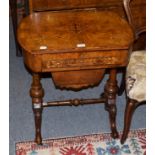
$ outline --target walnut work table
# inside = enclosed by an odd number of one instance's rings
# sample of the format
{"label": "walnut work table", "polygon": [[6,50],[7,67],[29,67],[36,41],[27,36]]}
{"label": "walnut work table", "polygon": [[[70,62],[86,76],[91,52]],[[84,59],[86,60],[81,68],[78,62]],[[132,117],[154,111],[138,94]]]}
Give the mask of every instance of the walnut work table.
{"label": "walnut work table", "polygon": [[[118,133],[116,127],[116,106],[117,82],[116,78],[117,68],[126,66],[128,62],[130,47],[134,39],[133,33],[127,21],[123,19],[116,14],[111,12],[92,9],[90,10],[78,10],[47,12],[41,12],[33,13],[22,20],[18,28],[18,40],[23,50],[24,61],[27,67],[31,70],[33,77],[30,92],[32,100],[35,122],[36,132],[35,140],[37,144],[42,144],[41,127],[42,111],[44,107],[60,105],[73,105],[99,103],[105,103],[105,108],[109,113],[112,135],[113,138],[118,138]],[[99,99],[75,99],[63,101],[59,101],[43,102],[44,90],[42,87],[40,80],[41,79],[40,75],[45,72],[49,72],[52,74],[52,78],[56,87],[68,89],[78,90],[99,84],[103,77],[106,69],[109,69],[109,78],[104,88],[104,92]]]}

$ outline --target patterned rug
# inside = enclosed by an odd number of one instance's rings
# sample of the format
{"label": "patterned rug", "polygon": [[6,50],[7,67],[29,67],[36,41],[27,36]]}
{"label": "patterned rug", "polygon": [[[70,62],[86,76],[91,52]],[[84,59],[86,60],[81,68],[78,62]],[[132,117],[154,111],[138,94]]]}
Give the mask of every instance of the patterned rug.
{"label": "patterned rug", "polygon": [[[37,145],[33,142],[21,142],[16,144],[16,155],[146,155],[146,129],[142,129],[138,130],[134,130],[130,131],[127,141],[122,145],[120,144],[120,140],[118,139],[115,140],[111,138],[109,133],[88,135],[75,137],[70,137],[55,139],[51,139],[45,140],[44,139],[42,147],[41,145]],[[122,133],[120,133],[121,137]]]}

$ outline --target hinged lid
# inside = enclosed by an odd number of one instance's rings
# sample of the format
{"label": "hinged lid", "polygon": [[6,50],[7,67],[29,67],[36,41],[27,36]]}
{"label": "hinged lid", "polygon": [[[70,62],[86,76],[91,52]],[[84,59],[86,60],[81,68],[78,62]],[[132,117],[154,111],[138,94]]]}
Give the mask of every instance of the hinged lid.
{"label": "hinged lid", "polygon": [[104,11],[88,10],[86,11],[72,11],[50,12],[46,12],[34,13],[22,20],[19,26],[18,31],[18,39],[21,45],[26,51],[34,53],[47,52],[62,52],[87,51],[101,50],[122,49],[128,49],[133,40],[133,33],[130,27],[127,22],[116,14],[112,12]]}

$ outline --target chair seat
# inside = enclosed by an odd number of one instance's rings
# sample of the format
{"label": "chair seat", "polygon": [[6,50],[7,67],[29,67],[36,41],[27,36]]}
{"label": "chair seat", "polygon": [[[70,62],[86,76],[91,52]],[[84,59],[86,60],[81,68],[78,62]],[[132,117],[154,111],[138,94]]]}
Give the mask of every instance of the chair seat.
{"label": "chair seat", "polygon": [[131,99],[137,100],[139,102],[144,101],[146,98],[146,51],[144,50],[142,51],[135,51],[131,54],[130,61],[127,68],[126,77],[126,86],[127,96]]}

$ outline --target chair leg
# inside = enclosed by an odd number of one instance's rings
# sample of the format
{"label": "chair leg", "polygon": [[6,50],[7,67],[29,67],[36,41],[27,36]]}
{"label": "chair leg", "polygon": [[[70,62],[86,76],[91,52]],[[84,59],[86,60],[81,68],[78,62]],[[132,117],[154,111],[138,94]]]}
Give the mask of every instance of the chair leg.
{"label": "chair leg", "polygon": [[116,115],[117,111],[116,106],[116,96],[118,88],[117,86],[116,75],[116,71],[115,69],[111,69],[110,71],[110,75],[108,76],[110,76],[105,86],[105,91],[104,96],[106,99],[107,100],[105,104],[105,109],[109,112],[110,126],[111,124],[112,137],[114,138],[118,138],[118,134],[116,126]]}
{"label": "chair leg", "polygon": [[39,74],[35,74],[37,73],[33,74],[33,79],[30,91],[30,96],[32,97],[33,113],[34,111],[35,126],[36,130],[35,141],[37,144],[42,144],[41,128],[42,114],[42,104],[43,100],[42,99],[44,95],[44,91],[40,82],[40,78]]}
{"label": "chair leg", "polygon": [[125,111],[124,121],[124,125],[123,134],[121,140],[121,144],[122,144],[126,141],[129,131],[131,123],[133,113],[135,109],[137,104],[136,105],[137,101],[130,99],[128,99]]}

